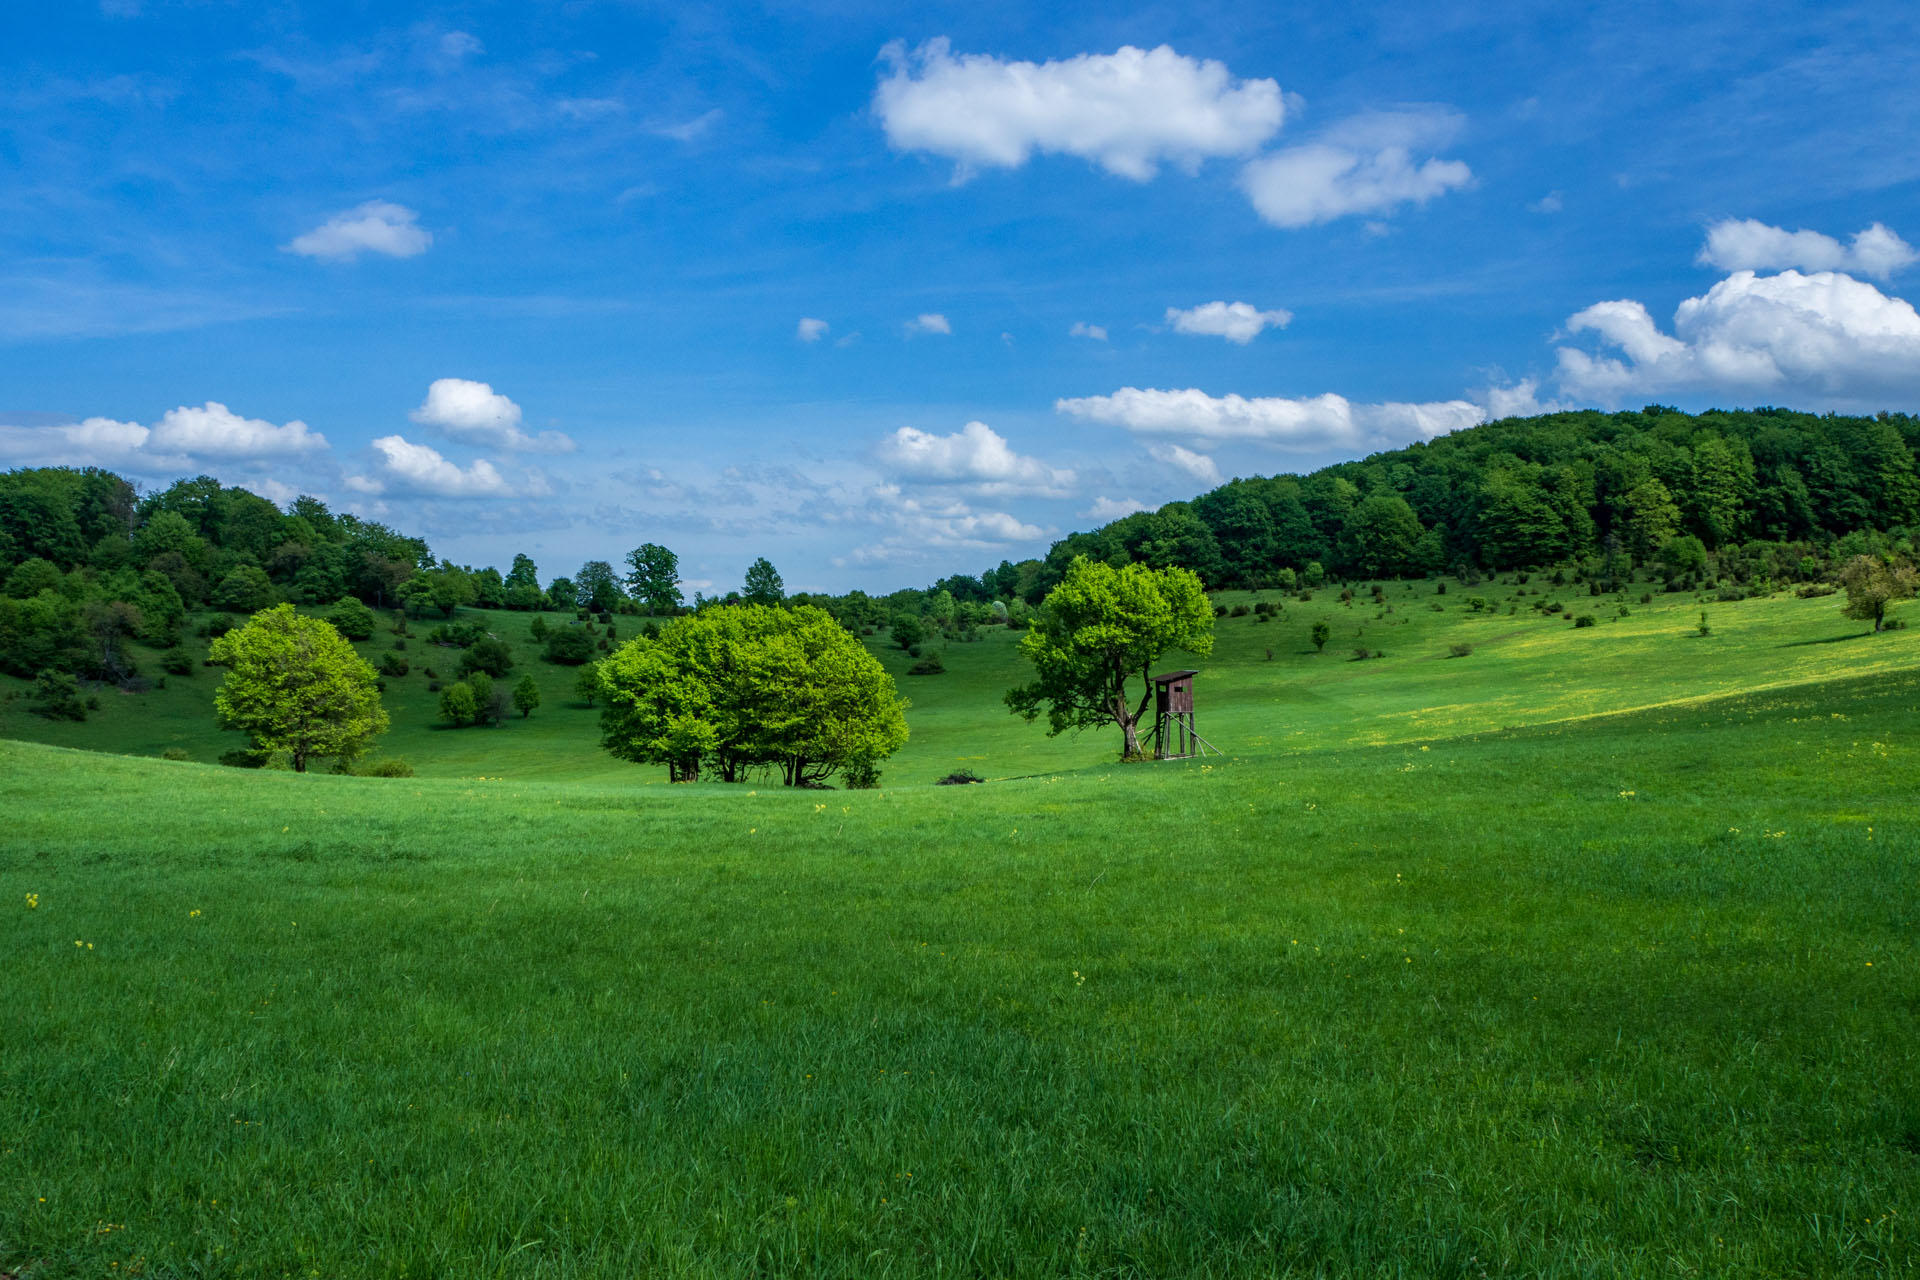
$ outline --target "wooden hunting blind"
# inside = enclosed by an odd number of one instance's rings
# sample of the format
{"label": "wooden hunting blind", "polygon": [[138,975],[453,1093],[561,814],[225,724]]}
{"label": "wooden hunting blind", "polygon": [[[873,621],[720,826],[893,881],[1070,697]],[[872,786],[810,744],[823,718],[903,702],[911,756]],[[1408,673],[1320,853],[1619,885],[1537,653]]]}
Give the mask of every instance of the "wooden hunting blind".
{"label": "wooden hunting blind", "polygon": [[1178,670],[1151,677],[1156,696],[1156,720],[1154,730],[1154,755],[1156,759],[1183,759],[1201,755],[1210,750],[1220,753],[1199,736],[1195,728],[1193,681],[1198,672],[1194,670]]}

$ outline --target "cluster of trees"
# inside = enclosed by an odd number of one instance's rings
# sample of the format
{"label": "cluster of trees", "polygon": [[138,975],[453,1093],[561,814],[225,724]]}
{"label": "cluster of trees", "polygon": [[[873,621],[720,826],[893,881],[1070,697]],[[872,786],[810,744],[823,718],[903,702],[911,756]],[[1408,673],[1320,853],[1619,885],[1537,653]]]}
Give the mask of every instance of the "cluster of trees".
{"label": "cluster of trees", "polygon": [[[28,678],[48,672],[128,685],[140,675],[128,647],[133,641],[164,650],[180,645],[188,613],[209,607],[247,615],[281,601],[312,605],[350,598],[384,608],[429,559],[426,544],[373,521],[331,512],[318,499],[300,497],[285,511],[245,489],[223,487],[208,476],[185,480],[143,497],[122,477],[97,469],[39,468],[0,473],[0,670]],[[194,664],[184,656],[166,663],[169,673],[189,674]]]}
{"label": "cluster of trees", "polygon": [[602,710],[602,744],[618,758],[666,767],[672,781],[692,781],[704,773],[730,783],[771,770],[788,786],[818,785],[838,772],[850,786],[876,786],[881,762],[906,742],[905,706],[887,673],[865,647],[824,611],[808,606],[742,604],[697,610],[624,645],[594,668]]}
{"label": "cluster of trees", "polygon": [[[1920,481],[1913,452],[1920,443],[1920,419],[1909,415],[1819,416],[1779,409],[1687,413],[1653,404],[1642,410],[1610,414],[1582,411],[1504,420],[1312,473],[1234,480],[1198,498],[1131,515],[1056,543],[1040,565],[1004,566],[1035,603],[1058,581],[1074,558],[1189,568],[1211,588],[1288,586],[1297,574],[1362,579],[1449,572],[1466,574],[1603,559],[1622,567],[1743,556],[1781,561],[1788,576],[1826,572],[1836,541],[1864,531],[1901,532],[1920,524]],[[999,594],[1008,585],[998,571],[990,587]]]}

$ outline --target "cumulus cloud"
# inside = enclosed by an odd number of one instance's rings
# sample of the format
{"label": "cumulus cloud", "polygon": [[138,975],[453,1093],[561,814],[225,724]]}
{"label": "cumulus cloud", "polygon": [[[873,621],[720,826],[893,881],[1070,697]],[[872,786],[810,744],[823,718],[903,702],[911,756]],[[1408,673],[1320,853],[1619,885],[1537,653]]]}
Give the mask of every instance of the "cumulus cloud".
{"label": "cumulus cloud", "polygon": [[1211,457],[1172,443],[1153,445],[1148,450],[1150,457],[1185,474],[1202,483],[1216,487],[1222,480],[1221,473]]}
{"label": "cumulus cloud", "polygon": [[1166,308],[1166,321],[1178,333],[1221,337],[1236,344],[1245,345],[1266,328],[1283,328],[1290,323],[1293,314],[1284,310],[1260,310],[1245,302],[1212,301],[1189,309]]}
{"label": "cumulus cloud", "polygon": [[1912,264],[1920,254],[1886,226],[1877,222],[1855,234],[1847,246],[1831,236],[1806,230],[1792,232],[1751,219],[1727,219],[1712,224],[1696,261],[1731,272],[1795,268],[1811,272],[1833,271],[1884,279]]}
{"label": "cumulus cloud", "polygon": [[1100,496],[1095,499],[1091,506],[1080,514],[1103,523],[1119,519],[1136,512],[1151,510],[1147,505],[1133,498],[1123,498],[1117,499]]}
{"label": "cumulus cloud", "polygon": [[0,460],[41,465],[92,465],[151,474],[203,464],[257,465],[300,458],[327,450],[327,439],[296,419],[280,425],[239,416],[222,404],[210,401],[200,407],[182,406],[169,411],[151,426],[94,415],[78,422],[0,425]]}
{"label": "cumulus cloud", "polygon": [[376,199],[334,216],[315,229],[297,237],[284,247],[288,251],[305,256],[329,260],[352,261],[365,252],[400,258],[412,257],[425,252],[432,243],[432,234],[417,225],[418,213],[404,206]]}
{"label": "cumulus cloud", "polygon": [[441,378],[431,382],[425,402],[409,415],[412,421],[438,429],[449,438],[463,444],[514,451],[558,453],[571,452],[577,447],[566,434],[549,430],[532,437],[521,430],[522,408],[486,383],[458,378]]}
{"label": "cumulus cloud", "polygon": [[375,439],[371,445],[377,457],[371,474],[349,476],[346,484],[357,492],[370,495],[401,493],[451,498],[516,496],[513,488],[493,464],[482,458],[463,469],[429,446],[413,443],[396,434]]}
{"label": "cumulus cloud", "polygon": [[907,336],[926,334],[951,335],[952,331],[949,321],[942,313],[924,313],[904,324],[904,330]]}
{"label": "cumulus cloud", "polygon": [[908,493],[896,485],[881,485],[872,491],[867,517],[896,531],[841,558],[838,563],[877,564],[923,560],[958,549],[978,550],[1003,548],[1014,543],[1033,542],[1045,536],[1046,531],[1003,511],[976,509],[965,501],[951,496]]}
{"label": "cumulus cloud", "polygon": [[1094,341],[1107,342],[1109,337],[1106,327],[1089,324],[1084,322],[1075,322],[1069,330],[1069,336],[1086,338]]}
{"label": "cumulus cloud", "polygon": [[182,454],[206,458],[279,458],[306,454],[328,448],[324,437],[309,430],[304,422],[294,420],[278,426],[267,421],[240,417],[223,404],[210,401],[198,408],[182,406],[168,411],[152,429],[145,447],[156,452]]}
{"label": "cumulus cloud", "polygon": [[1592,333],[1614,355],[1564,347],[1558,350],[1559,385],[1570,393],[1608,403],[1643,394],[1682,391],[1775,395],[1785,393],[1839,405],[1865,405],[1878,396],[1910,396],[1920,389],[1920,317],[1906,300],[1885,295],[1872,285],[1837,272],[1800,273],[1791,269],[1769,277],[1742,270],[1717,283],[1703,296],[1685,299],[1676,311],[1671,335],[1661,330],[1642,303],[1632,300],[1603,301],[1581,311],[1566,321],[1568,334]]}
{"label": "cumulus cloud", "polygon": [[813,343],[826,335],[830,327],[829,323],[824,319],[804,317],[797,322],[795,338],[804,343]]}
{"label": "cumulus cloud", "polygon": [[1074,471],[1054,468],[1038,459],[1017,454],[1004,438],[983,423],[974,420],[952,435],[940,436],[905,426],[883,440],[876,453],[883,466],[897,478],[919,484],[964,486],[971,492],[983,496],[1016,495],[1061,496],[1071,491],[1076,479]]}
{"label": "cumulus cloud", "polygon": [[1362,115],[1332,128],[1313,142],[1275,152],[1251,161],[1242,171],[1242,186],[1261,218],[1279,227],[1294,228],[1330,221],[1349,215],[1383,213],[1406,203],[1421,204],[1472,182],[1472,173],[1464,162],[1434,158],[1430,153],[1446,146],[1457,135],[1462,122],[1459,114],[1446,109],[1416,108]]}
{"label": "cumulus cloud", "polygon": [[954,55],[943,37],[911,51],[898,41],[881,51],[889,70],[877,86],[873,106],[891,145],[899,150],[928,152],[955,160],[958,180],[983,167],[1018,168],[1036,152],[1074,155],[1136,182],[1150,179],[1163,161],[1192,169],[1206,158],[1247,154],[1280,129],[1285,109],[1279,86],[1271,79],[1235,80],[1223,63],[1186,58],[1165,45],[1148,51],[1125,45],[1113,54],[1087,54],[1038,64],[983,55]]}
{"label": "cumulus cloud", "polygon": [[1168,390],[1125,387],[1108,396],[1058,399],[1055,410],[1083,420],[1116,426],[1141,436],[1177,437],[1209,444],[1247,443],[1298,451],[1376,448],[1417,439],[1428,439],[1484,421],[1485,409],[1470,401],[1357,404],[1333,393],[1307,398],[1213,396],[1198,389]]}

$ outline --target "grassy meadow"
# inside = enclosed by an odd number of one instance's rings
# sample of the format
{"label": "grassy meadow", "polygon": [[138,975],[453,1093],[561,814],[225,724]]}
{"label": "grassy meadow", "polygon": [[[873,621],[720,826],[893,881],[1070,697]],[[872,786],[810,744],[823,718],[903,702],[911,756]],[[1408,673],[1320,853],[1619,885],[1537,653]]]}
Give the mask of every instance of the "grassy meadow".
{"label": "grassy meadow", "polygon": [[[1345,607],[1326,591],[1268,623],[1226,617],[1197,687],[1200,730],[1228,753],[1203,761],[1117,766],[1117,736],[1049,739],[998,705],[1019,669],[1006,634],[944,649],[947,675],[901,679],[914,738],[874,793],[685,785],[599,754],[593,712],[568,705],[572,671],[524,661],[547,685],[543,708],[498,730],[434,729],[415,639],[415,674],[389,683],[390,743],[422,776],[397,780],[244,771],[149,758],[171,744],[212,760],[211,669],[64,727],[0,710],[0,768],[0,1271],[49,1276],[1787,1276],[1920,1274],[1920,632],[1862,635],[1835,600],[1558,599],[1601,620],[1578,630],[1500,589],[1422,584]],[[959,766],[999,780],[982,787],[924,785]],[[1335,637],[1316,655],[1306,633],[1324,615]]]}

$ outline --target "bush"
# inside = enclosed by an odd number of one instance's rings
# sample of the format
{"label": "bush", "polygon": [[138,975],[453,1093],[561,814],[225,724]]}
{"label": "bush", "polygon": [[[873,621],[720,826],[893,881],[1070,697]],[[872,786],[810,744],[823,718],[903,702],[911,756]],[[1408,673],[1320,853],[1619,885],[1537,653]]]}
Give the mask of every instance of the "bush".
{"label": "bush", "polygon": [[169,675],[190,676],[194,674],[195,667],[193,659],[187,654],[177,649],[167,653],[162,660],[162,668]]}
{"label": "bush", "polygon": [[1463,658],[1473,653],[1473,645],[1468,643],[1455,643],[1450,646],[1449,653],[1449,658]]}
{"label": "bush", "polygon": [[970,769],[963,769],[951,773],[937,780],[936,785],[946,786],[979,784],[985,781]]}
{"label": "bush", "polygon": [[254,748],[235,748],[223,752],[218,758],[218,763],[223,766],[250,769],[263,768],[267,764],[269,753]]}
{"label": "bush", "polygon": [[439,705],[440,717],[458,729],[474,724],[478,711],[478,704],[472,686],[465,682],[456,682],[442,693]]}
{"label": "bush", "polygon": [[1213,610],[1215,618],[1223,618],[1228,616],[1228,610],[1226,606],[1222,605],[1216,605]]}
{"label": "bush", "polygon": [[869,758],[861,757],[849,761],[842,769],[842,779],[848,789],[857,789],[861,790],[876,789],[880,783],[881,774],[877,760]]}
{"label": "bush", "polygon": [[410,672],[410,664],[396,653],[389,652],[383,655],[378,665],[379,673],[383,676],[393,678],[405,677]]}
{"label": "bush", "polygon": [[163,750],[161,754],[162,759],[175,762],[186,761],[190,759],[189,753],[183,747],[173,746]]}
{"label": "bush", "polygon": [[464,678],[478,672],[483,672],[495,678],[503,677],[514,667],[510,647],[503,641],[490,636],[479,640],[466,649],[460,659],[458,674]]}
{"label": "bush", "polygon": [[437,645],[454,648],[466,648],[488,638],[488,633],[480,623],[468,621],[444,623],[429,631],[428,642]]}
{"label": "bush", "polygon": [[404,759],[396,757],[389,757],[374,762],[356,771],[360,776],[380,778],[406,778],[415,776],[414,768]]}
{"label": "bush", "polygon": [[1364,646],[1358,646],[1353,651],[1353,661],[1365,661],[1380,656],[1374,651]]}
{"label": "bush", "polygon": [[1595,626],[1597,621],[1595,615],[1589,614],[1582,614],[1576,617],[1573,624],[1576,629]]}
{"label": "bush", "polygon": [[395,651],[405,651],[407,647],[407,641],[403,638],[397,638],[390,647]]}
{"label": "bush", "polygon": [[333,605],[327,615],[327,619],[341,635],[350,640],[361,641],[371,637],[377,622],[376,616],[368,606],[356,598],[350,596],[342,598]]}
{"label": "bush", "polygon": [[[35,678],[30,708],[34,713],[50,720],[85,721],[89,704],[80,699],[77,680],[71,674],[47,669]],[[97,700],[90,704],[97,706]]]}
{"label": "bush", "polygon": [[1230,611],[1230,616],[1235,618],[1247,616],[1251,610],[1245,603],[1234,605]]}
{"label": "bush", "polygon": [[1795,595],[1802,599],[1819,598],[1836,594],[1840,588],[1832,584],[1823,582],[1810,582],[1797,589]]}
{"label": "bush", "polygon": [[944,673],[946,669],[942,660],[938,654],[933,654],[915,663],[907,669],[906,675],[924,676]]}
{"label": "bush", "polygon": [[545,661],[561,665],[579,666],[592,660],[595,652],[594,636],[584,628],[577,626],[565,626],[553,630],[547,637],[544,654]]}

